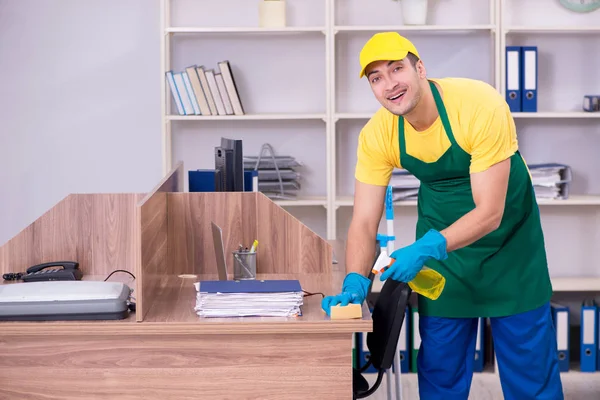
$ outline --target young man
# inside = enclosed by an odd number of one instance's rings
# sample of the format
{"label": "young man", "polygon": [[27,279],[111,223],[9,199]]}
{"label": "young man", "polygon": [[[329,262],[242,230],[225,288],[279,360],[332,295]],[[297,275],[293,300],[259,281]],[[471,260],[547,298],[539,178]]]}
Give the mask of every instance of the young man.
{"label": "young man", "polygon": [[382,106],[361,131],[358,145],[353,216],[347,238],[347,274],[340,294],[326,297],[321,305],[327,313],[331,305],[364,302],[370,282],[367,278],[373,260],[376,235],[383,210],[385,191],[394,168],[406,169],[420,180],[416,242],[392,252],[395,263],[379,278],[409,282],[426,264],[446,277],[446,287],[435,302],[420,296],[418,302],[421,345],[417,359],[420,399],[467,400],[471,384],[478,317],[490,317],[497,360],[505,399],[563,399],[562,386],[558,368],[556,339],[549,302],[552,292],[538,207],[528,169],[518,150],[515,125],[506,102],[494,88],[484,82],[462,78],[427,79],[425,66],[413,44],[395,32],[375,34],[360,52],[361,77],[366,77],[375,96]]}

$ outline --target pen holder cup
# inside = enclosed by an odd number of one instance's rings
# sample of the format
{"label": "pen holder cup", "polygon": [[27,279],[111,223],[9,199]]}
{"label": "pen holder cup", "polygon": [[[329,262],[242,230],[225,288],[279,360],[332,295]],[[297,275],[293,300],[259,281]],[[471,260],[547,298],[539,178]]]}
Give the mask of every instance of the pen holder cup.
{"label": "pen holder cup", "polygon": [[233,251],[233,257],[234,261],[233,266],[233,280],[251,280],[256,279],[256,266],[257,252],[243,251]]}

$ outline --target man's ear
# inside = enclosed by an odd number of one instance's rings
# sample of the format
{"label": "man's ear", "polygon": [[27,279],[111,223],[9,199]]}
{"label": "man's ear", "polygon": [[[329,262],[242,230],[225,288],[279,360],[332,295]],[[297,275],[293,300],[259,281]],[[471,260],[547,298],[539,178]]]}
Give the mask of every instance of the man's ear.
{"label": "man's ear", "polygon": [[419,78],[424,79],[425,79],[427,75],[426,73],[426,69],[423,62],[419,59],[416,64],[416,68]]}

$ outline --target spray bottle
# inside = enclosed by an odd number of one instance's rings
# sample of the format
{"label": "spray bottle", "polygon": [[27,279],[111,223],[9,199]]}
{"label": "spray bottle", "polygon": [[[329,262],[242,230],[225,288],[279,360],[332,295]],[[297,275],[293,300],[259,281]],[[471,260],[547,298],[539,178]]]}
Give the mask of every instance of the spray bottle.
{"label": "spray bottle", "polygon": [[[382,273],[386,270],[396,261],[388,255],[392,251],[395,239],[393,223],[394,215],[393,210],[392,189],[389,185],[386,192],[385,204],[388,235],[377,234],[377,238],[380,242],[381,251],[368,278],[373,279],[377,274]],[[412,290],[432,300],[436,300],[441,294],[445,285],[445,278],[436,271],[428,267],[424,266],[417,274],[413,280],[407,283]]]}

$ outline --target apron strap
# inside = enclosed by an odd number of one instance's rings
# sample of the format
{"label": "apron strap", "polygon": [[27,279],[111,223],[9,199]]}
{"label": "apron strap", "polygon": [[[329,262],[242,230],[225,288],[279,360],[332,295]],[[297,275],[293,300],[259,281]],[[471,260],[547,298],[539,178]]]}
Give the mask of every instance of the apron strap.
{"label": "apron strap", "polygon": [[458,145],[454,137],[444,104],[437,88],[433,82],[429,80],[429,84],[431,88],[436,105],[439,114],[444,128],[447,135],[452,145]]}
{"label": "apron strap", "polygon": [[[429,80],[429,84],[435,101],[436,107],[440,116],[446,134],[450,141],[452,145],[458,145],[453,134],[452,130],[443,101],[437,88],[433,82]],[[405,122],[404,117],[400,116],[398,118],[398,130],[400,155],[400,159],[405,158],[406,153],[405,134],[404,124]]]}

